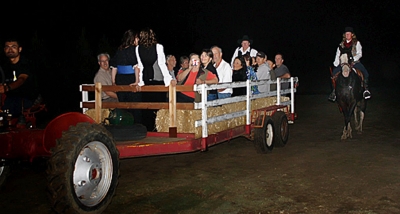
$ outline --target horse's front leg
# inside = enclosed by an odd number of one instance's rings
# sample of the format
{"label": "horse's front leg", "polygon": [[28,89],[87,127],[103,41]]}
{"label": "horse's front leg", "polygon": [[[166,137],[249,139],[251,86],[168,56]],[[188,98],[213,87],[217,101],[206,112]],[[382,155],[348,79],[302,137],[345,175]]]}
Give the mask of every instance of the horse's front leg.
{"label": "horse's front leg", "polygon": [[347,128],[345,125],[343,131],[341,138],[341,140],[346,140],[348,135],[347,132]]}
{"label": "horse's front leg", "polygon": [[341,138],[341,140],[346,140],[348,138],[352,138],[352,130],[350,122],[348,122],[346,126],[344,126],[343,132]]}
{"label": "horse's front leg", "polygon": [[347,131],[349,139],[350,138],[352,138],[352,129],[350,121],[347,126],[348,127]]}

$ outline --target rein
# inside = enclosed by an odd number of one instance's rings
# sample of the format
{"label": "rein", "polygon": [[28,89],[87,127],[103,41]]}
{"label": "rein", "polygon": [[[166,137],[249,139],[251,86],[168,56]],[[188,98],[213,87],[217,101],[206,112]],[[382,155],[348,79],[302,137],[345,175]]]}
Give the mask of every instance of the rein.
{"label": "rein", "polygon": [[350,68],[352,68],[352,66],[348,63],[341,63],[340,66],[343,67],[346,65]]}

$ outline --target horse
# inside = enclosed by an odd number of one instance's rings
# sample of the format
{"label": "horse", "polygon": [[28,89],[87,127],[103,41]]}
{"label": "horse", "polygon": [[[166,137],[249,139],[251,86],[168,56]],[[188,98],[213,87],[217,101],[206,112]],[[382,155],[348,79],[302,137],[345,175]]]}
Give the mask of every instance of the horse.
{"label": "horse", "polygon": [[366,108],[366,101],[363,97],[362,76],[361,72],[353,68],[348,62],[348,57],[346,53],[341,55],[340,59],[342,70],[340,75],[339,73],[336,82],[336,101],[338,105],[340,110],[344,117],[344,125],[343,132],[341,138],[342,140],[346,140],[348,138],[352,138],[352,133],[351,120],[354,115],[354,126],[356,131],[360,134],[362,133],[363,120],[364,120]]}

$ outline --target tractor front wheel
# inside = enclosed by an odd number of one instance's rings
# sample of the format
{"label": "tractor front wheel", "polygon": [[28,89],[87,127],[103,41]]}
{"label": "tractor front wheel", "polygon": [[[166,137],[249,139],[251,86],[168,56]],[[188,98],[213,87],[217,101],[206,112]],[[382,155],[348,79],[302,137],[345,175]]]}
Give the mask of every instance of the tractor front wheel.
{"label": "tractor front wheel", "polygon": [[57,145],[52,150],[52,155],[48,162],[48,167],[47,171],[48,177],[48,186],[50,201],[55,212],[62,213],[100,213],[104,211],[111,201],[115,193],[118,182],[119,172],[119,153],[114,144],[112,135],[105,129],[103,125],[84,122],[85,123],[79,123],[75,126],[71,126],[69,130],[64,132],[61,138],[57,140]]}

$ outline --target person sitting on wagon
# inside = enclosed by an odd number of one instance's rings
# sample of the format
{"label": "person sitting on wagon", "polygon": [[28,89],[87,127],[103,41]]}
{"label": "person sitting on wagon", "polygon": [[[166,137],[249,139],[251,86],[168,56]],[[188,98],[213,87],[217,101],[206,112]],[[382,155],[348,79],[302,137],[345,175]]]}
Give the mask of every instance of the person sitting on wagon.
{"label": "person sitting on wagon", "polygon": [[[336,81],[337,74],[341,71],[340,56],[346,52],[349,57],[349,63],[355,68],[359,70],[363,73],[364,81],[364,90],[363,95],[364,99],[368,99],[372,96],[368,88],[368,82],[369,74],[367,70],[364,66],[360,61],[360,59],[362,56],[362,47],[356,36],[352,27],[346,27],[344,32],[342,41],[337,49],[335,59],[333,63],[334,67],[332,71],[332,79]],[[336,99],[335,88],[333,85],[333,90],[328,99],[334,102]]]}
{"label": "person sitting on wagon", "polygon": [[5,80],[3,85],[0,85],[0,94],[5,94],[6,96],[2,109],[3,111],[7,110],[11,113],[13,118],[17,118],[23,113],[23,109],[27,109],[33,106],[35,100],[39,95],[34,83],[34,79],[30,68],[29,61],[25,57],[21,55],[22,47],[20,43],[17,39],[9,39],[5,41],[4,52],[8,59],[6,63],[2,66],[4,73]]}
{"label": "person sitting on wagon", "polygon": [[247,53],[249,53],[251,57],[256,57],[256,54],[259,52],[255,49],[250,47],[250,46],[253,42],[253,40],[249,38],[249,36],[248,35],[244,35],[241,40],[240,38],[237,42],[240,46],[236,48],[233,55],[231,59],[231,66],[233,69],[233,64],[236,57],[238,56],[240,57],[246,54]]}
{"label": "person sitting on wagon", "polygon": [[[253,58],[248,54],[244,54],[243,57],[245,61],[247,68],[246,72],[247,78],[248,79],[251,81],[257,81],[258,79],[258,78],[253,66],[252,67],[253,62]],[[254,94],[259,94],[260,92],[257,85],[253,86],[251,86],[251,93]],[[259,51],[258,55],[260,53]]]}
{"label": "person sitting on wagon", "polygon": [[[223,53],[221,48],[220,47],[215,45],[211,47],[211,51],[213,52],[213,62],[218,74],[219,82],[220,83],[231,83],[232,81],[232,69],[228,62],[225,61],[222,57]],[[232,92],[233,92],[232,88],[225,88],[221,89],[218,89],[218,99],[228,98],[231,97]]]}
{"label": "person sitting on wagon", "polygon": [[[247,79],[247,66],[245,60],[243,56],[237,56],[234,61],[232,69],[232,82],[239,82],[246,81]],[[233,88],[233,92],[231,96],[232,97],[245,95],[247,94],[247,90],[246,87],[239,87],[237,88]]]}
{"label": "person sitting on wagon", "polygon": [[[285,64],[283,64],[284,61],[283,54],[279,53],[278,52],[275,56],[275,66],[273,70],[272,69],[270,73],[271,75],[271,80],[277,80],[278,77],[282,79],[287,79],[291,78],[291,74],[288,68]],[[281,85],[281,89],[286,89],[290,88],[290,84],[288,83],[282,83]],[[277,84],[272,84],[271,87],[271,91],[276,90],[277,90],[276,85]]]}
{"label": "person sitting on wagon", "polygon": [[[107,53],[102,53],[97,56],[98,63],[100,67],[99,68],[99,69],[95,75],[94,79],[94,83],[100,82],[103,85],[112,85],[112,73],[111,69],[109,65],[110,55]],[[118,102],[118,98],[116,92],[112,91],[102,91],[102,102]]]}
{"label": "person sitting on wagon", "polygon": [[[211,49],[203,49],[200,56],[200,67],[203,71],[205,69],[213,73],[217,78],[219,82],[219,78],[217,70],[212,62],[213,58],[213,53]],[[209,101],[213,100],[218,99],[218,91],[216,90],[209,90],[208,93],[207,100]]]}
{"label": "person sitting on wagon", "polygon": [[[257,73],[256,73],[258,81],[259,80],[267,80],[271,79],[270,71],[271,69],[269,65],[268,65],[266,61],[267,60],[267,56],[263,51],[262,53],[261,51],[257,53],[256,60],[255,60],[257,64]],[[268,87],[267,84],[261,84],[263,85],[259,85],[258,88],[260,92],[267,92]]]}
{"label": "person sitting on wagon", "polygon": [[176,79],[175,71],[174,69],[176,66],[176,59],[174,55],[173,55],[170,54],[166,56],[166,65],[168,70],[172,77],[172,79]]}
{"label": "person sitting on wagon", "polygon": [[[204,68],[202,70],[200,63],[200,56],[197,54],[193,53],[189,55],[190,61],[189,68],[185,70],[180,70],[176,77],[179,85],[184,85],[205,84],[214,84],[218,83],[218,76]],[[178,92],[177,95],[177,102],[198,102],[198,100],[195,100],[196,96],[196,93],[192,91],[188,91],[184,92]]]}

